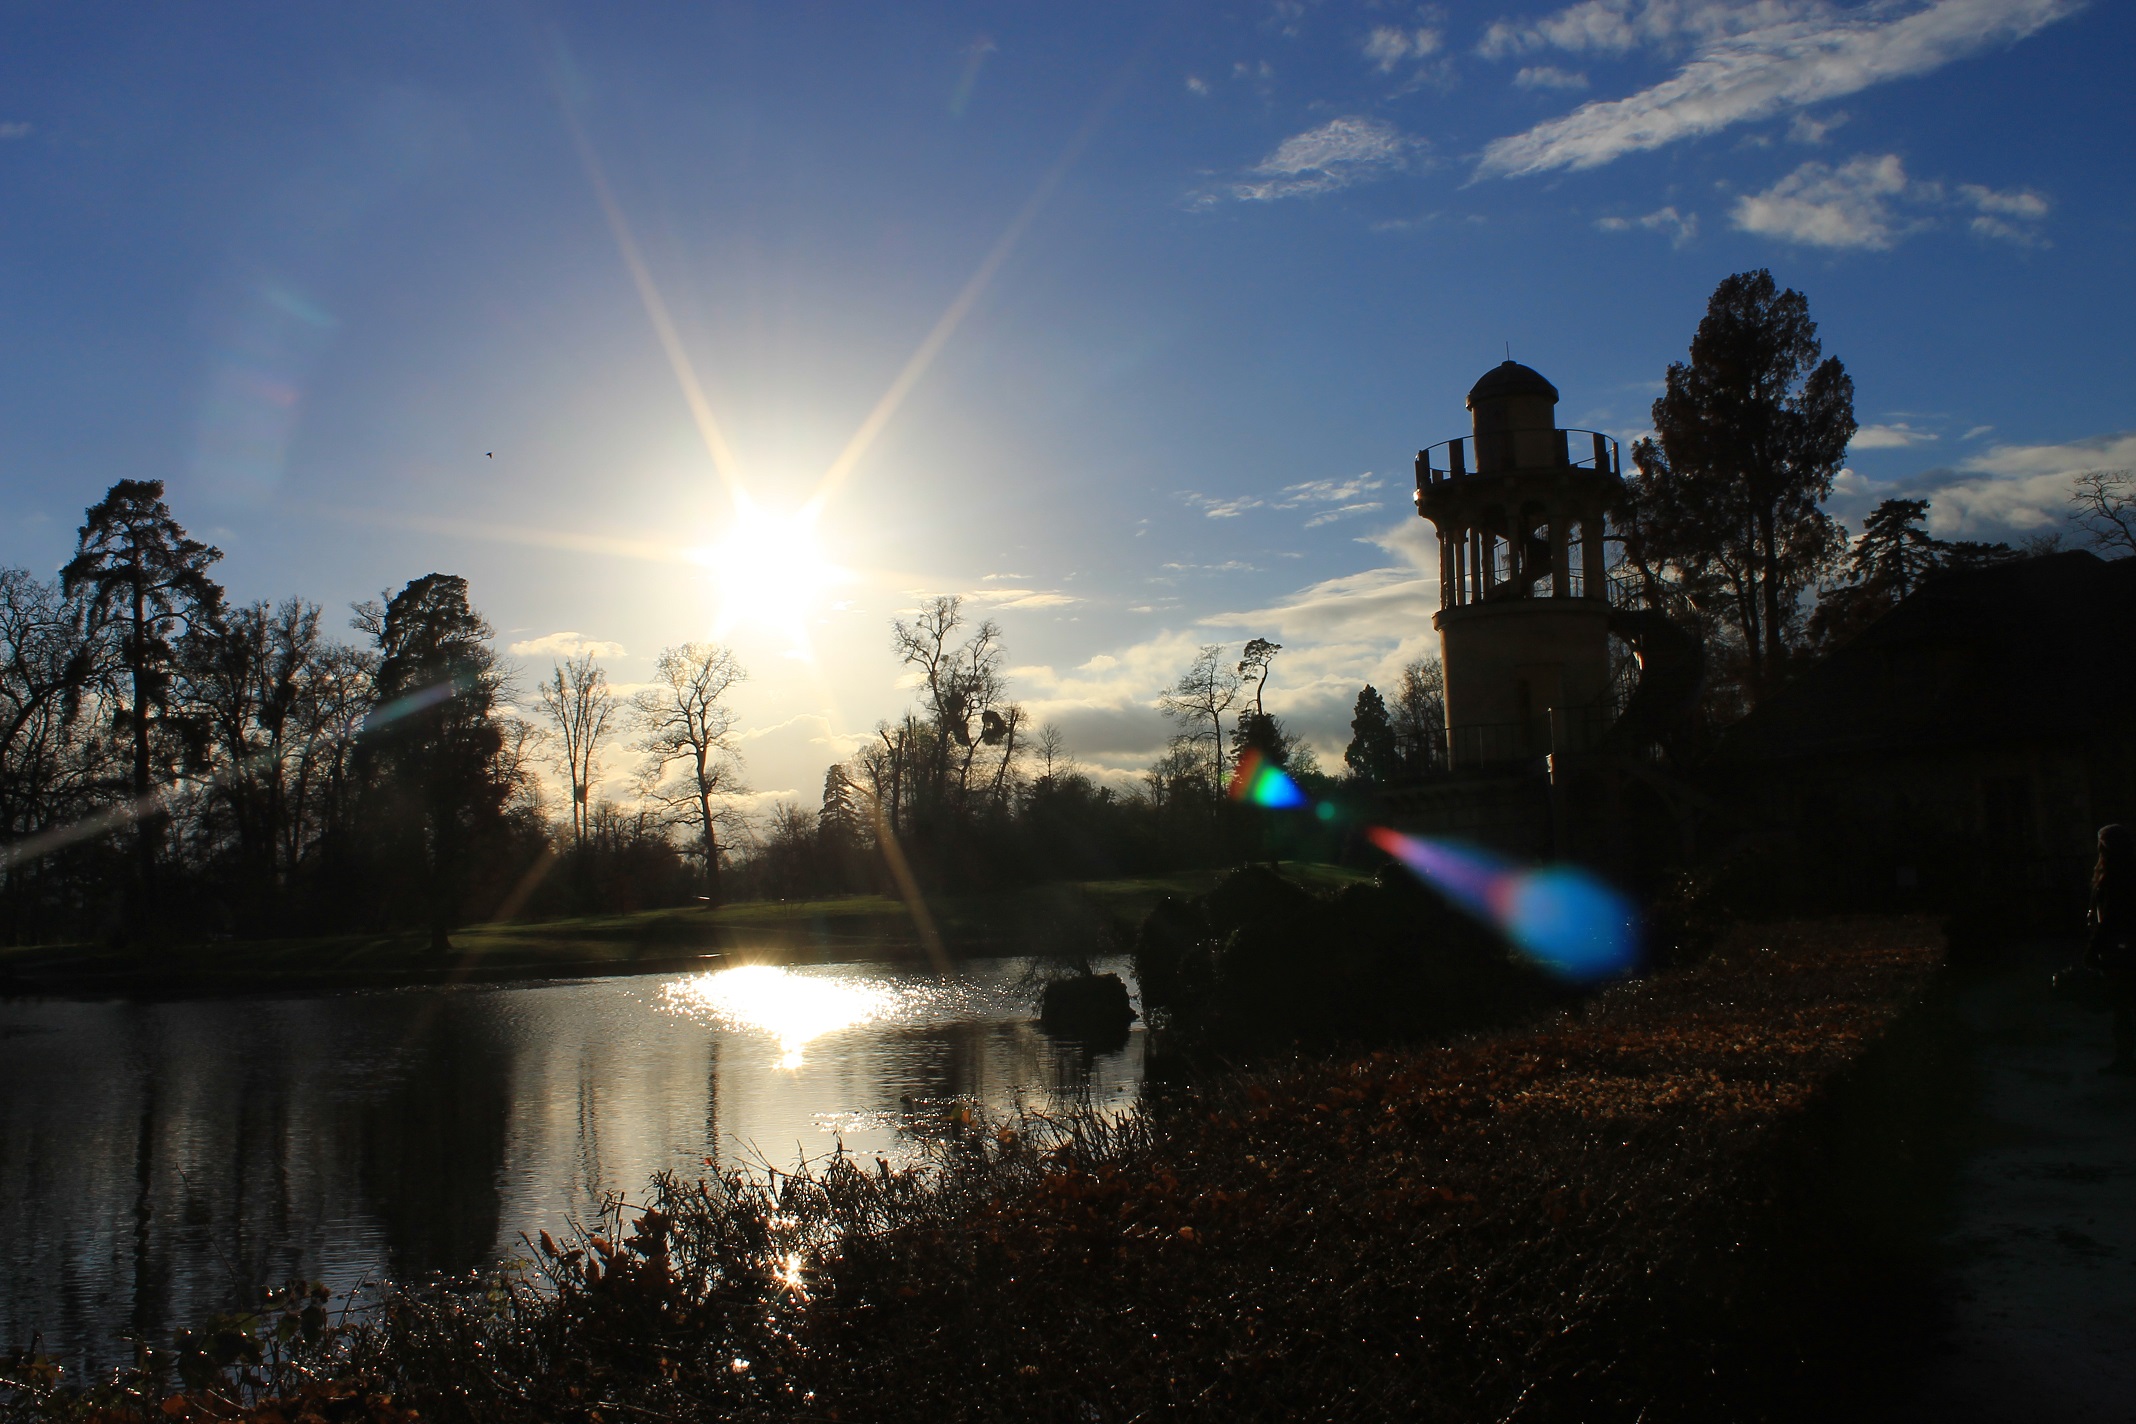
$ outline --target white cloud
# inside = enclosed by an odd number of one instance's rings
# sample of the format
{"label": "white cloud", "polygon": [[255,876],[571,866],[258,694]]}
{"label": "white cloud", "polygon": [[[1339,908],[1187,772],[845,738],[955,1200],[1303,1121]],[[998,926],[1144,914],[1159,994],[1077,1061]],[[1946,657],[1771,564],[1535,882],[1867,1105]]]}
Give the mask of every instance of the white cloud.
{"label": "white cloud", "polygon": [[[2038,225],[2049,210],[2047,200],[2029,189],[1999,191],[1976,184],[1958,185],[1954,195],[1940,183],[1909,180],[1899,155],[1859,155],[1836,168],[1817,162],[1806,162],[1765,191],[1740,197],[1731,214],[1737,228],[1808,246],[1884,250],[1912,233],[1936,225],[1927,212],[1955,207],[1975,210],[1969,226],[1978,235],[2025,245],[2040,244]],[[1897,204],[1913,210],[1903,214]]]}
{"label": "white cloud", "polygon": [[1699,222],[1698,213],[1681,213],[1671,204],[1639,217],[1607,216],[1597,220],[1596,226],[1603,231],[1620,232],[1636,229],[1664,233],[1670,236],[1672,247],[1682,248],[1697,236]]}
{"label": "white cloud", "polygon": [[537,638],[511,643],[508,650],[515,656],[533,658],[566,658],[589,655],[599,658],[614,658],[624,656],[626,651],[621,644],[589,638],[575,631],[558,631]]}
{"label": "white cloud", "polygon": [[1809,146],[1820,146],[1831,131],[1845,124],[1850,116],[1842,110],[1825,116],[1815,116],[1805,113],[1797,113],[1790,121],[1788,136],[1792,141]]}
{"label": "white cloud", "polygon": [[0,122],[0,141],[23,139],[32,133],[33,127],[29,122]]}
{"label": "white cloud", "polygon": [[1190,93],[1198,97],[1208,97],[1212,92],[1210,84],[1200,76],[1194,75],[1188,75],[1184,81],[1185,87]]}
{"label": "white cloud", "polygon": [[1410,29],[1392,26],[1380,26],[1371,31],[1363,47],[1363,54],[1383,73],[1391,73],[1406,60],[1421,60],[1436,52],[1441,47],[1442,37],[1439,31],[1425,27]]}
{"label": "white cloud", "polygon": [[1348,115],[1288,138],[1240,181],[1229,186],[1229,195],[1243,201],[1267,201],[1332,192],[1381,177],[1403,168],[1422,141],[1405,135],[1384,120]]}
{"label": "white cloud", "polygon": [[1385,688],[1405,661],[1438,649],[1430,618],[1438,606],[1436,545],[1427,524],[1412,517],[1359,540],[1387,554],[1382,566],[1314,583],[1268,603],[1216,614],[1097,655],[1065,674],[1042,668],[1019,670],[1019,699],[1036,724],[1058,724],[1080,761],[1115,780],[1128,780],[1164,746],[1171,729],[1154,708],[1156,699],[1205,643],[1222,643],[1233,658],[1248,637],[1268,636],[1286,644],[1269,689],[1268,705],[1323,752],[1339,757],[1356,691],[1367,680]]}
{"label": "white cloud", "polygon": [[1998,191],[1978,184],[1962,184],[1957,189],[1959,201],[1976,209],[1976,215],[1969,221],[1969,228],[1977,236],[2027,246],[2043,244],[2038,225],[2050,209],[2047,199],[2028,189]]}
{"label": "white cloud", "polygon": [[1549,65],[1523,67],[1516,74],[1514,80],[1515,86],[1524,89],[1576,90],[1588,88],[1589,81],[1584,73],[1567,71]]}
{"label": "white cloud", "polygon": [[1258,572],[1258,567],[1242,560],[1228,560],[1217,564],[1200,564],[1181,562],[1168,562],[1161,565],[1162,569],[1175,573],[1213,573]]}
{"label": "white cloud", "polygon": [[1221,499],[1190,491],[1182,494],[1181,498],[1190,505],[1202,509],[1207,517],[1213,519],[1237,517],[1245,511],[1262,507],[1263,501],[1257,497],[1243,496]]}
{"label": "white cloud", "polygon": [[2030,190],[1997,191],[1978,184],[1959,185],[1958,191],[1962,198],[1984,213],[2001,214],[2033,220],[2043,218],[2049,209],[2045,199]]}
{"label": "white cloud", "polygon": [[1960,437],[1961,441],[1970,441],[1992,432],[1996,428],[1992,425],[1982,424],[1970,428]]}
{"label": "white cloud", "polygon": [[1345,479],[1317,479],[1286,486],[1272,502],[1271,507],[1284,510],[1313,509],[1303,527],[1308,529],[1322,526],[1352,515],[1376,511],[1383,507],[1383,501],[1366,497],[1381,488],[1383,481],[1369,470]]}
{"label": "white cloud", "polygon": [[1372,472],[1367,471],[1345,479],[1321,479],[1302,482],[1284,487],[1272,507],[1290,509],[1316,504],[1338,504],[1353,501],[1380,488],[1384,482]]}
{"label": "white cloud", "polygon": [[1591,0],[1525,29],[1494,26],[1483,41],[1485,54],[1509,54],[1544,46],[1622,52],[1640,42],[1692,41],[1695,52],[1673,77],[1623,99],[1585,103],[1572,113],[1487,144],[1478,172],[1516,176],[1563,168],[1590,169],[1622,156],[1849,95],[1881,83],[1921,75],[1991,46],[2013,43],[2081,9],[2083,0],[1931,0],[1924,4],[1873,3],[1846,10],[1818,1],[1688,6],[1651,0],[1640,8]]}
{"label": "white cloud", "polygon": [[987,587],[964,591],[959,595],[964,599],[975,604],[1000,608],[1040,608],[1064,606],[1082,602],[1079,598],[1055,591],[1013,587]]}
{"label": "white cloud", "polygon": [[1850,444],[1850,450],[1901,448],[1937,440],[1938,434],[1917,429],[1902,421],[1885,424],[1869,424],[1859,429]]}
{"label": "white cloud", "polygon": [[1731,213],[1737,228],[1800,244],[1837,248],[1886,249],[1922,223],[1901,218],[1893,212],[1892,200],[1908,193],[1909,183],[1898,155],[1858,156],[1837,169],[1815,162],[1806,163],[1764,192],[1741,197]]}
{"label": "white cloud", "polygon": [[1961,462],[1956,469],[1925,477],[1923,492],[1931,496],[1930,529],[1940,536],[1992,535],[2003,529],[2020,533],[2064,528],[2069,510],[2067,499],[2074,475],[2088,470],[2136,468],[2136,431],[2124,431],[2065,442],[2028,445],[2000,444]]}

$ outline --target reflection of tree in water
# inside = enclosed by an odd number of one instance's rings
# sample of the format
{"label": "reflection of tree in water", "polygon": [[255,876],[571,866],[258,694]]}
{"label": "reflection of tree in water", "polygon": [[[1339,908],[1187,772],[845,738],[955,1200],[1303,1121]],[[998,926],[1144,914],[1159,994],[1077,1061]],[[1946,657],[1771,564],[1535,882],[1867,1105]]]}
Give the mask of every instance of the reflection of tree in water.
{"label": "reflection of tree in water", "polygon": [[431,1271],[464,1272],[488,1262],[495,1246],[501,1211],[499,1179],[506,1145],[511,1055],[473,995],[449,994],[425,1001],[407,1023],[407,1037],[392,1084],[359,1108],[356,1138],[363,1191],[384,1230],[391,1272],[405,1277]]}
{"label": "reflection of tree in water", "polygon": [[1092,1045],[1043,1033],[1033,1023],[995,1020],[934,1023],[897,1028],[884,1035],[892,1049],[885,1059],[917,1065],[920,1071],[901,1081],[885,1074],[880,1089],[912,1104],[958,1100],[990,1101],[1035,1088],[1050,1094],[1055,1106],[1088,1101],[1107,1061],[1126,1047],[1125,1043]]}

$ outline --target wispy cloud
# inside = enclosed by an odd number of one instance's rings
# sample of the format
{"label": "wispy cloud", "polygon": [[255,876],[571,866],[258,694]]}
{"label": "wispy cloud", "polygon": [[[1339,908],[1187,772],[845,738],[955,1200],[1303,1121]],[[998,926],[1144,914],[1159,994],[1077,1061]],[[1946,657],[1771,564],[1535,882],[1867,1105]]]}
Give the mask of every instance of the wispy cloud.
{"label": "wispy cloud", "polygon": [[33,131],[33,126],[27,122],[13,121],[15,122],[0,122],[0,141],[21,139],[29,136]]}
{"label": "wispy cloud", "polygon": [[1939,182],[1910,180],[1898,154],[1860,155],[1835,168],[1819,162],[1806,162],[1763,192],[1745,195],[1737,201],[1731,215],[1736,228],[1807,246],[1885,250],[1914,233],[1936,225],[1936,210],[1973,210],[1969,226],[1977,236],[2027,245],[2040,243],[2039,226],[2050,206],[2044,198],[2029,190],[1998,191],[1976,184],[1964,184],[1951,191]]}
{"label": "wispy cloud", "polygon": [[1264,503],[1262,499],[1250,496],[1219,498],[1188,491],[1179,496],[1189,505],[1201,509],[1208,518],[1216,519],[1237,517],[1245,511],[1262,507]]}
{"label": "wispy cloud", "polygon": [[1596,225],[1600,230],[1614,232],[1640,230],[1664,233],[1670,237],[1672,246],[1680,248],[1697,237],[1699,222],[1698,213],[1683,214],[1672,204],[1638,217],[1606,216],[1597,220]]}
{"label": "wispy cloud", "polygon": [[1274,509],[1310,509],[1314,511],[1305,523],[1304,528],[1315,528],[1352,515],[1376,511],[1383,508],[1383,501],[1368,497],[1382,486],[1383,480],[1369,471],[1344,479],[1321,479],[1302,482],[1285,487],[1271,504]]}
{"label": "wispy cloud", "polygon": [[2083,0],[1930,0],[1927,4],[1873,3],[1845,11],[1827,3],[1772,0],[1687,6],[1654,0],[1638,4],[1589,0],[1531,26],[1493,26],[1480,49],[1487,55],[1513,54],[1541,47],[1622,52],[1642,43],[1691,43],[1693,54],[1675,76],[1626,98],[1586,103],[1571,113],[1486,145],[1478,173],[1509,176],[1601,166],[1623,156],[1852,94],[1875,85],[1927,73],[1991,46],[2015,43],[2082,8]]}
{"label": "wispy cloud", "polygon": [[2042,242],[2038,225],[2048,212],[2049,205],[2045,198],[2030,190],[1997,191],[1975,184],[1963,184],[1957,190],[1960,200],[1976,209],[1976,215],[1969,221],[1969,228],[1976,236],[2014,243],[2021,246],[2036,246]]}
{"label": "wispy cloud", "polygon": [[1269,201],[1327,193],[1378,179],[1406,167],[1423,143],[1382,120],[1359,116],[1340,117],[1284,140],[1267,158],[1225,189],[1229,196],[1240,201]]}
{"label": "wispy cloud", "polygon": [[1516,87],[1531,90],[1579,90],[1589,87],[1588,77],[1584,73],[1568,71],[1550,65],[1524,66],[1516,74],[1514,80]]}
{"label": "wispy cloud", "polygon": [[1897,421],[1886,424],[1871,424],[1860,427],[1849,446],[1850,450],[1901,448],[1936,441],[1939,437],[1936,433],[1918,429],[1903,421]]}
{"label": "wispy cloud", "polygon": [[1065,606],[1081,602],[1079,598],[1056,591],[1014,587],[986,587],[981,589],[965,591],[962,595],[968,601],[997,608],[1044,608]]}
{"label": "wispy cloud", "polygon": [[1443,37],[1438,30],[1426,27],[1406,28],[1380,25],[1371,31],[1363,45],[1363,53],[1381,73],[1392,73],[1405,62],[1423,60],[1440,49]]}
{"label": "wispy cloud", "polygon": [[1807,113],[1797,113],[1790,120],[1788,136],[1791,141],[1808,146],[1820,146],[1832,131],[1844,125],[1850,117],[1844,110],[1817,117]]}
{"label": "wispy cloud", "polygon": [[515,656],[531,658],[567,658],[590,654],[599,659],[625,656],[625,648],[618,643],[590,638],[576,631],[560,631],[510,644],[508,650]]}
{"label": "wispy cloud", "polygon": [[1167,562],[1160,566],[1165,570],[1174,573],[1213,573],[1258,572],[1257,566],[1243,560],[1227,560],[1216,564],[1203,564],[1184,562]]}

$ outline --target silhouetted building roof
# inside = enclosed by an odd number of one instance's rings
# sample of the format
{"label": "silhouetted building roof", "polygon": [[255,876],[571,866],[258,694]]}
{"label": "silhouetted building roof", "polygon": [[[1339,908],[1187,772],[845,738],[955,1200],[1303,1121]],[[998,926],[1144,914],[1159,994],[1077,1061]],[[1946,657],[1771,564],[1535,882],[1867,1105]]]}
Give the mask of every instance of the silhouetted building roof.
{"label": "silhouetted building roof", "polygon": [[1559,400],[1559,392],[1546,378],[1531,368],[1508,359],[1484,374],[1474,385],[1467,396],[1471,408],[1477,400],[1519,394],[1544,394],[1552,402]]}
{"label": "silhouetted building roof", "polygon": [[1723,765],[1897,753],[1996,741],[2065,739],[2107,730],[2127,732],[2136,713],[2136,558],[2105,561],[2088,552],[2072,551],[1936,576],[1845,645],[1771,697],[1725,736],[1714,759]]}

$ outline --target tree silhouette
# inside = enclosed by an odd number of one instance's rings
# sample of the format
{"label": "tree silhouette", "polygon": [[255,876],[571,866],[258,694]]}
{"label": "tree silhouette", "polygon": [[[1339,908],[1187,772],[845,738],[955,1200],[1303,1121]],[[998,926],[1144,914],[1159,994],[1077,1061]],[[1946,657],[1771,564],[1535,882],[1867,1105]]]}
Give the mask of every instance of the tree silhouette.
{"label": "tree silhouette", "polygon": [[1651,407],[1657,437],[1639,441],[1632,452],[1637,469],[1621,523],[1628,558],[1642,570],[1652,596],[1663,579],[1672,576],[1696,604],[1720,608],[1742,641],[1751,691],[1761,693],[1784,674],[1798,599],[1841,546],[1843,532],[1822,508],[1855,430],[1851,381],[1837,357],[1824,359],[1803,294],[1778,288],[1767,270],[1733,274],[1718,285],[1690,346],[1690,361],[1671,364],[1664,393]]}
{"label": "tree silhouette", "polygon": [[190,538],[165,505],[162,481],[121,480],[87,511],[75,555],[62,570],[61,583],[67,597],[81,596],[102,630],[116,634],[112,666],[128,689],[119,713],[120,729],[129,735],[132,753],[131,791],[136,813],[134,929],[145,929],[155,896],[155,877],[165,816],[152,799],[159,786],[158,743],[172,712],[179,638],[212,624],[221,612],[222,590],[205,572],[222,556],[220,550]]}
{"label": "tree silhouette", "polygon": [[372,634],[377,644],[376,703],[365,722],[364,741],[373,766],[383,775],[392,804],[413,806],[421,820],[432,949],[445,953],[464,895],[476,838],[495,828],[514,788],[515,770],[506,754],[507,740],[494,714],[502,687],[487,623],[471,606],[464,578],[434,573],[413,580],[383,606],[360,605],[355,626]]}
{"label": "tree silhouette", "polygon": [[2074,508],[2072,520],[2085,530],[2094,546],[2117,558],[2136,554],[2136,470],[2091,470],[2076,475],[2069,499]]}
{"label": "tree silhouette", "polygon": [[1828,649],[1846,642],[1919,587],[1930,576],[1945,569],[1977,567],[2019,557],[2007,544],[1936,540],[1928,534],[1925,525],[1930,501],[1894,499],[1882,501],[1866,519],[1864,530],[1847,555],[1843,579],[1822,589],[1806,630],[1813,645]]}
{"label": "tree silhouette", "polygon": [[1412,661],[1403,667],[1391,714],[1399,764],[1404,778],[1417,779],[1446,770],[1447,750],[1445,736],[1445,684],[1443,662],[1438,656],[1429,656]]}
{"label": "tree silhouette", "polygon": [[[633,704],[640,731],[639,748],[647,756],[639,778],[641,793],[660,806],[671,821],[695,828],[705,860],[706,897],[713,906],[721,903],[720,828],[727,816],[726,799],[741,791],[733,743],[735,713],[724,703],[729,690],[748,676],[731,650],[714,643],[689,643],[663,651],[658,661],[654,685],[635,694]],[[671,781],[671,774],[679,767],[682,775]]]}
{"label": "tree silhouette", "polygon": [[571,788],[574,848],[583,849],[590,815],[590,788],[598,769],[600,748],[611,732],[619,702],[607,684],[606,674],[590,652],[555,664],[552,678],[537,685],[537,695],[554,735],[557,758],[566,771]]}
{"label": "tree silhouette", "polygon": [[1203,645],[1188,668],[1159,699],[1159,709],[1181,729],[1175,740],[1177,751],[1199,755],[1207,769],[1211,794],[1218,799],[1223,798],[1228,761],[1224,739],[1223,717],[1236,700],[1241,689],[1240,674],[1224,666],[1223,644]]}
{"label": "tree silhouette", "polygon": [[1357,779],[1371,786],[1385,786],[1395,779],[1399,766],[1397,739],[1388,708],[1381,694],[1368,683],[1356,697],[1351,725],[1353,736],[1345,752],[1344,761]]}

